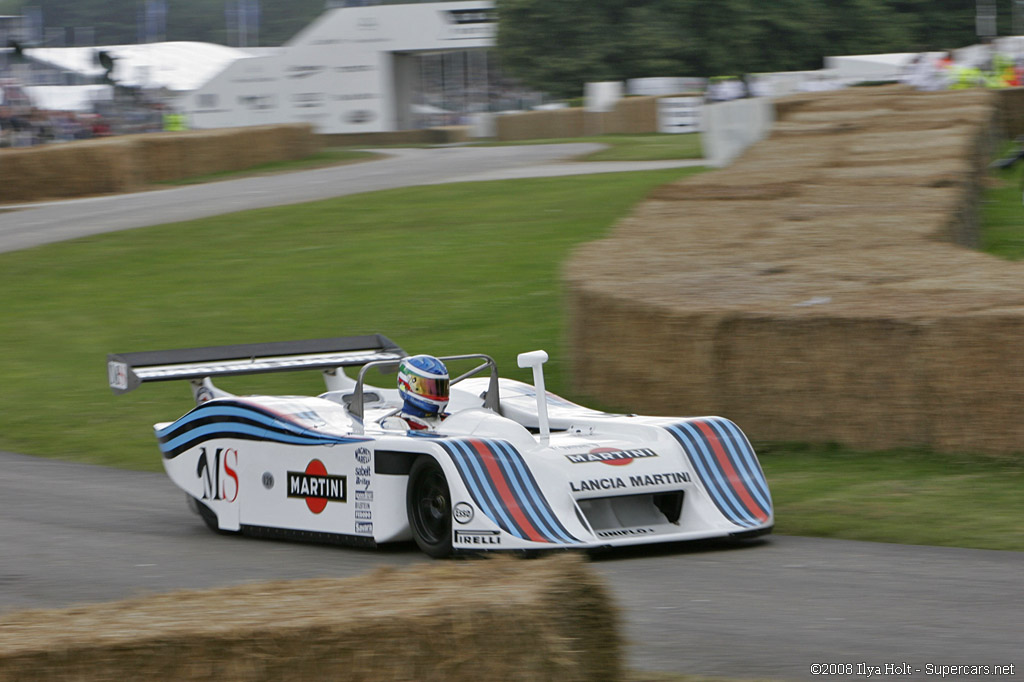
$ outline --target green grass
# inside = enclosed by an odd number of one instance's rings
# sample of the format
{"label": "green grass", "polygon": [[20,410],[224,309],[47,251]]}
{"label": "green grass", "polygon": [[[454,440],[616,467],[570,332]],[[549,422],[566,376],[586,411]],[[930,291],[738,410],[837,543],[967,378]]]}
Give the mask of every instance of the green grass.
{"label": "green grass", "polygon": [[[497,142],[491,141],[472,143],[483,146],[492,146],[592,142],[607,145],[606,149],[578,157],[577,161],[641,161],[695,159],[703,158],[700,134],[653,134],[619,135],[552,139],[520,142]],[[377,156],[372,152],[346,147],[334,147],[322,150],[304,159],[263,164],[241,171],[228,171],[170,181],[160,184],[175,185],[189,185],[255,175],[297,171],[369,160]],[[389,148],[427,145],[392,145],[371,148],[385,150]]]}
{"label": "green grass", "polygon": [[[1004,170],[994,170],[990,173],[989,186],[984,193],[982,209],[982,219],[981,250],[1008,260],[1024,260],[1024,161],[1019,161],[1012,168]],[[1017,145],[1005,145],[1003,152],[1009,154]]]}
{"label": "green grass", "polygon": [[[152,384],[117,399],[107,390],[104,365],[107,353],[383,332],[411,351],[437,353],[484,352],[495,356],[506,375],[528,377],[514,366],[516,353],[543,347],[553,356],[546,375],[553,390],[564,391],[566,358],[561,336],[564,317],[559,271],[572,246],[600,237],[653,187],[697,171],[678,170],[439,186],[388,191],[104,235],[0,255],[0,285],[5,313],[0,318],[0,377],[0,449],[133,468],[160,468],[150,425],[177,417],[190,407],[189,390],[183,383]],[[324,389],[316,372],[223,381],[226,388],[241,391],[316,393]]]}
{"label": "green grass", "polygon": [[837,447],[797,445],[760,446],[757,452],[771,487],[777,521],[776,533],[886,542],[1024,551],[1024,495],[1024,462],[908,450],[880,452],[859,452]]}
{"label": "green grass", "polygon": [[[105,235],[0,255],[0,290],[4,301],[0,324],[0,377],[0,449],[154,471],[161,465],[149,425],[178,416],[191,405],[187,387],[179,383],[147,385],[126,396],[113,397],[107,388],[104,364],[106,353],[382,332],[416,353],[488,352],[496,357],[504,375],[529,379],[513,362],[516,352],[543,347],[553,355],[546,372],[550,389],[568,395],[560,267],[575,245],[598,238],[653,187],[697,170],[668,171],[470,184],[396,190]],[[757,445],[773,492],[779,533],[880,541],[1024,550],[1022,465],[987,458],[906,451],[867,454],[833,447]],[[1021,241],[1020,198],[1015,174],[988,193],[984,216],[986,244]],[[229,390],[307,393],[323,390],[317,373],[257,376],[221,382]],[[1003,222],[1011,236],[990,242],[991,228]],[[1003,245],[1000,255],[1013,258],[1013,249]]]}
{"label": "green grass", "polygon": [[580,143],[598,143],[608,145],[606,149],[575,159],[581,161],[645,161],[691,159],[701,159],[703,154],[700,135],[696,133],[680,134],[662,134],[652,133],[632,135],[607,135],[586,137],[560,138],[514,142],[486,142],[481,144],[501,146],[506,145]]}

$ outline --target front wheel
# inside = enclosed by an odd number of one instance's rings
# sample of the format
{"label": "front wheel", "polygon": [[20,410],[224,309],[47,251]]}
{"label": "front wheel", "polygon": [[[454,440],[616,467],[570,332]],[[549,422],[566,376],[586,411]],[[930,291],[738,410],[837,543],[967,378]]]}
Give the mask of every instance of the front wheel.
{"label": "front wheel", "polygon": [[420,456],[414,463],[410,471],[407,490],[407,512],[410,525],[416,543],[424,553],[432,557],[439,558],[449,556],[452,551],[452,535],[451,522],[452,514],[450,493],[444,473],[439,463],[430,456]]}

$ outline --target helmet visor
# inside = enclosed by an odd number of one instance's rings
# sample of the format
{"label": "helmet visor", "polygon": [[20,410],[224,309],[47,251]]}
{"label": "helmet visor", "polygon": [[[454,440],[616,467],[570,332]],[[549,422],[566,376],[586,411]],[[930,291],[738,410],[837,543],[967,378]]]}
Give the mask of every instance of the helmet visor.
{"label": "helmet visor", "polygon": [[413,375],[407,376],[411,392],[425,398],[438,401],[447,401],[449,397],[449,378],[429,378]]}

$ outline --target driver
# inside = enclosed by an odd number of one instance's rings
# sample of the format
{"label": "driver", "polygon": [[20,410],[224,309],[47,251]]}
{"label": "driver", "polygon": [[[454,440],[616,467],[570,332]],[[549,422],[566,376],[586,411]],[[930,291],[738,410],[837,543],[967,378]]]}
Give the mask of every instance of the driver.
{"label": "driver", "polygon": [[397,382],[399,393],[403,401],[403,405],[399,413],[384,420],[383,425],[386,429],[435,430],[447,415],[443,412],[449,401],[449,375],[445,364],[435,356],[421,354],[404,358],[399,365]]}

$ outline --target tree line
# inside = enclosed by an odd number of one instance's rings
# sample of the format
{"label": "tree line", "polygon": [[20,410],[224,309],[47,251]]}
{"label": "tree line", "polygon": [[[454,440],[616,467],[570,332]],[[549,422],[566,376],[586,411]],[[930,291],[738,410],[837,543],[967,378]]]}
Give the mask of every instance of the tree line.
{"label": "tree line", "polygon": [[[975,32],[975,0],[629,0],[498,0],[500,61],[507,70],[535,89],[563,97],[579,96],[585,82],[656,76],[695,76],[703,77],[822,68],[823,56],[953,49],[978,42]],[[1012,0],[998,1],[999,34],[1009,34]]]}

